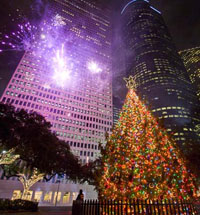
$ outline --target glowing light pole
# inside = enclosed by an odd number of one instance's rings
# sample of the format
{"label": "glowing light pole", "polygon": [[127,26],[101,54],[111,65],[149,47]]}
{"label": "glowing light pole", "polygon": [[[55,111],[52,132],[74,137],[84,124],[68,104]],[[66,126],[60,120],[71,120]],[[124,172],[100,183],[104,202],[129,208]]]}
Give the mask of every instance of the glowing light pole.
{"label": "glowing light pole", "polygon": [[57,193],[55,203],[55,208],[57,205],[58,199],[58,195],[60,186],[60,182],[61,182],[59,178],[56,182],[57,183],[58,183]]}

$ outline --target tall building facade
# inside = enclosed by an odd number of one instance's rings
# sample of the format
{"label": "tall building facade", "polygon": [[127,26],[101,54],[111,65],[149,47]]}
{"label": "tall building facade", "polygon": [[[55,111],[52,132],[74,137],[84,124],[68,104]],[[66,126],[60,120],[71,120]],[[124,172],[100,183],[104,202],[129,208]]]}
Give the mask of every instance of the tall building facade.
{"label": "tall building facade", "polygon": [[184,144],[184,142],[192,140],[197,140],[197,136],[194,130],[196,124],[199,124],[200,121],[198,100],[185,68],[173,42],[167,27],[160,12],[151,6],[147,0],[132,0],[126,4],[121,12],[122,28],[122,36],[124,43],[124,54],[126,57],[126,76],[132,75],[136,78],[137,86],[137,91],[140,96],[147,101],[152,111],[163,123],[169,133],[172,133],[174,138],[179,145]]}
{"label": "tall building facade", "polygon": [[[104,142],[105,132],[111,131],[113,119],[111,69],[111,25],[109,15],[109,10],[89,0],[52,0],[47,11],[47,17],[54,17],[56,21],[63,25],[62,34],[56,36],[65,39],[66,52],[74,65],[72,69],[72,80],[61,86],[54,79],[52,82],[52,76],[48,66],[43,61],[42,54],[35,55],[33,51],[27,51],[22,58],[15,71],[1,98],[3,102],[12,104],[19,109],[23,108],[29,112],[35,111],[45,116],[48,121],[52,124],[52,131],[56,133],[60,139],[65,140],[70,146],[74,154],[80,157],[83,163],[85,163],[98,157],[99,153],[98,142]],[[68,198],[69,205],[81,186],[67,183],[63,191],[60,195],[60,205]],[[39,186],[42,192],[40,199],[42,203],[48,202],[55,203],[55,197],[54,192],[57,188],[56,184],[53,192],[49,190],[48,183],[43,183],[47,185],[38,184],[35,189]],[[93,62],[92,73],[88,68],[89,62]],[[40,194],[32,193],[32,199]],[[82,190],[93,190],[87,186]],[[87,198],[91,197],[90,193],[85,193]],[[45,192],[52,195],[45,196]],[[64,192],[71,196],[64,196]],[[40,46],[36,41],[35,46]],[[8,194],[3,197],[10,197]]]}
{"label": "tall building facade", "polygon": [[117,124],[121,110],[122,106],[122,104],[119,98],[114,96],[113,97],[113,126],[115,126]]}
{"label": "tall building facade", "polygon": [[200,47],[197,47],[193,48],[185,50],[179,52],[180,55],[183,60],[185,67],[189,75],[191,81],[194,85],[195,88],[196,86],[197,94],[197,95],[200,100]]}

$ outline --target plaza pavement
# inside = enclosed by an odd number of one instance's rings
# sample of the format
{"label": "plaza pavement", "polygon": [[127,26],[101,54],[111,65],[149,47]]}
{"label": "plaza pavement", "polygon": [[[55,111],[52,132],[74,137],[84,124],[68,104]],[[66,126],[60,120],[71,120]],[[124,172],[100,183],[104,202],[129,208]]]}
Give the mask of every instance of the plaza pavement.
{"label": "plaza pavement", "polygon": [[0,212],[0,215],[10,215],[8,214],[17,215],[71,215],[72,213],[72,208],[70,207],[39,207],[39,208],[38,212],[9,212],[3,213],[5,212]]}

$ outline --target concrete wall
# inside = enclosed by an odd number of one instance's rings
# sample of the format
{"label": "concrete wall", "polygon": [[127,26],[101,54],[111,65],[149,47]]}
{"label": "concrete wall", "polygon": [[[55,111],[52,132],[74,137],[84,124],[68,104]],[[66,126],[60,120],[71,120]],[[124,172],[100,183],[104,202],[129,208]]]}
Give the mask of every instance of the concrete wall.
{"label": "concrete wall", "polygon": [[[29,197],[30,200],[35,200],[36,194],[37,194],[42,191],[41,195],[40,200],[38,198],[39,204],[39,206],[71,206],[73,201],[77,196],[80,189],[82,189],[83,190],[85,199],[97,199],[97,194],[95,190],[94,192],[94,187],[86,184],[80,185],[81,184],[65,183],[61,183],[43,182],[39,182],[37,183],[31,187],[30,191],[32,191]],[[22,192],[23,188],[22,183],[16,180],[7,180],[3,179],[5,180],[0,180],[0,198],[6,198],[10,199],[13,198],[13,192],[15,191]],[[49,201],[45,200],[45,196],[48,192],[52,193],[51,197]],[[57,197],[57,193],[58,191],[58,195]],[[68,193],[67,195],[65,194]],[[16,194],[15,197],[16,199]]]}

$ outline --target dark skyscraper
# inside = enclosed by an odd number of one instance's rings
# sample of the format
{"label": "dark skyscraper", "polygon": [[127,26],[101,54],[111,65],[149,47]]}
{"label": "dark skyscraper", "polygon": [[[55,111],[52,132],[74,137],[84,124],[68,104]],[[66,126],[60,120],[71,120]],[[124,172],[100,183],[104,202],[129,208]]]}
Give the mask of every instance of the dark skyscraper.
{"label": "dark skyscraper", "polygon": [[195,48],[184,50],[179,52],[182,58],[188,73],[191,81],[197,89],[197,94],[200,100],[200,47],[195,47]]}
{"label": "dark skyscraper", "polygon": [[136,78],[138,94],[147,101],[152,111],[163,123],[169,133],[173,132],[176,142],[182,144],[190,139],[196,138],[196,134],[194,131],[195,124],[199,124],[200,120],[197,109],[198,109],[198,100],[182,61],[173,43],[169,32],[160,12],[151,6],[147,0],[133,0],[126,4],[121,13],[122,25],[122,35],[126,59],[126,76],[132,75]]}
{"label": "dark skyscraper", "polygon": [[118,97],[114,97],[113,95],[113,125],[115,126],[118,121],[121,109],[122,104],[121,103],[121,102]]}

